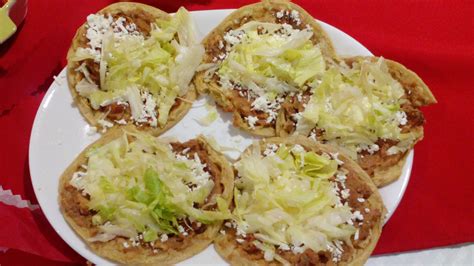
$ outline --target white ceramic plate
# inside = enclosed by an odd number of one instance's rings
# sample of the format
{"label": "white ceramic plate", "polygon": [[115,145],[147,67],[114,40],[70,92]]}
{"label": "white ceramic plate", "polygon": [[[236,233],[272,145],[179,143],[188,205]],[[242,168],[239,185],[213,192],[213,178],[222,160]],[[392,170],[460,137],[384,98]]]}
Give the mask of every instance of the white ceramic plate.
{"label": "white ceramic plate", "polygon": [[[67,224],[59,210],[58,197],[58,185],[59,177],[65,169],[84,148],[98,138],[99,134],[90,135],[89,126],[74,105],[68,88],[64,69],[58,76],[47,92],[37,112],[30,139],[29,160],[31,177],[34,190],[40,205],[48,220],[56,231],[71,247],[88,260],[99,265],[113,264],[112,262],[95,255]],[[204,104],[208,99],[202,97],[194,103],[193,107],[180,123],[164,134],[166,136],[174,136],[182,141],[195,137],[200,134],[214,137],[220,145],[228,147],[235,147],[242,151],[252,142],[253,137],[232,126],[230,113],[220,113],[220,117],[208,127],[201,126],[196,120],[206,115]],[[410,175],[413,158],[413,151],[408,157],[401,178],[394,183],[380,190],[385,204],[388,210],[387,220],[392,214],[403,196]],[[355,55],[372,55],[365,47],[343,32],[327,24],[320,22],[323,28],[330,35],[338,54],[350,56]],[[204,36],[233,10],[191,11],[193,19],[197,22],[199,33]],[[226,264],[215,252],[211,244],[206,250],[181,264]],[[240,153],[236,151],[225,154],[231,159],[237,159]]]}

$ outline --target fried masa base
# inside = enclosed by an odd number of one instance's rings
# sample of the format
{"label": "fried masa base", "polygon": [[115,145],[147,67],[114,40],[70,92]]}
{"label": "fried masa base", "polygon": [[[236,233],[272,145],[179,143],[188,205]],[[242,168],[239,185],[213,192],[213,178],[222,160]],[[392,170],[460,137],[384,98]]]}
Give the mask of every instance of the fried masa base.
{"label": "fried masa base", "polygon": [[[271,1],[267,0],[261,2],[244,6],[233,12],[228,16],[201,41],[206,49],[206,53],[203,60],[204,63],[211,63],[213,58],[217,55],[212,53],[213,49],[218,46],[219,41],[229,29],[236,29],[249,20],[268,22],[276,22],[274,12],[268,12],[272,10],[276,11],[289,9],[298,11],[302,25],[308,24],[311,27],[314,33],[312,40],[315,44],[319,44],[324,58],[337,58],[336,53],[329,38],[312,16],[299,6],[288,1],[280,0]],[[252,134],[267,137],[276,136],[275,126],[271,127],[256,126],[253,130],[235,109],[230,91],[221,87],[215,78],[206,83],[203,71],[196,73],[194,81],[197,90],[201,93],[209,93],[214,99],[224,110],[233,112],[234,125]]]}
{"label": "fried masa base", "polygon": [[[341,166],[353,174],[351,178],[357,178],[358,183],[368,187],[371,193],[364,203],[364,207],[369,208],[371,212],[379,212],[380,215],[376,217],[376,221],[372,225],[370,232],[362,244],[364,248],[353,249],[347,261],[342,261],[337,265],[363,265],[373,251],[380,236],[386,211],[381,197],[377,188],[365,171],[360,168],[357,164],[342,152],[335,147],[318,143],[302,136],[295,136],[286,138],[270,138],[260,142],[262,147],[269,143],[294,145],[297,144],[302,145],[305,149],[317,152],[319,151],[329,153],[339,152],[338,158],[345,163]],[[219,234],[214,242],[214,246],[217,252],[227,261],[232,265],[282,265],[277,261],[268,262],[263,259],[255,260],[250,257],[240,246],[236,241],[236,237],[229,234]],[[347,187],[352,191],[357,191],[356,187]],[[247,149],[244,154],[251,153],[250,149]]]}
{"label": "fried masa base", "polygon": [[[78,83],[83,79],[83,75],[75,70],[81,63],[72,59],[76,51],[84,41],[86,30],[86,22],[77,30],[67,54],[67,75],[68,85],[74,101],[82,115],[89,124],[96,127],[101,127],[98,121],[104,118],[106,114],[102,111],[93,109],[90,104],[88,99],[79,95],[75,88]],[[182,99],[177,107],[170,110],[168,120],[163,127],[153,127],[148,124],[137,128],[143,131],[146,131],[155,136],[158,136],[172,127],[184,117],[191,107],[193,102],[197,97],[197,91],[191,83],[186,94],[181,96]],[[137,12],[143,12],[151,15],[158,19],[170,20],[171,16],[168,13],[153,7],[144,4],[124,2],[112,4],[99,11],[98,14],[112,14],[122,13],[129,14]],[[131,128],[135,127],[132,121],[128,121],[127,125],[121,126],[114,123],[114,126]]]}
{"label": "fried masa base", "polygon": [[[408,99],[412,104],[416,108],[436,103],[437,101],[428,87],[421,79],[418,75],[397,62],[391,60],[385,59],[390,73],[403,87],[406,93]],[[420,137],[412,143],[410,148],[399,160],[389,167],[381,167],[379,166],[374,168],[374,173],[371,177],[377,187],[382,187],[396,181],[400,176],[407,157],[410,151],[418,141],[422,140],[423,136],[423,127],[419,126],[412,129],[411,131],[418,133]],[[277,120],[276,132],[278,136],[283,137],[289,136],[293,133],[285,131],[284,126],[290,118],[281,112],[280,113]],[[345,58],[343,60],[350,65],[354,62],[361,60],[367,59],[373,62],[378,60],[380,57],[368,56],[366,57],[360,56]]]}
{"label": "fried masa base", "polygon": [[[204,232],[186,238],[178,249],[170,249],[153,253],[151,249],[146,247],[130,247],[126,249],[122,246],[125,239],[119,237],[107,242],[88,242],[87,239],[94,236],[98,230],[91,225],[91,216],[80,215],[78,206],[74,206],[77,202],[71,201],[72,196],[71,193],[80,193],[77,189],[71,190],[69,182],[74,172],[78,171],[81,165],[87,163],[86,153],[90,148],[104,145],[109,142],[122,136],[124,132],[121,128],[112,129],[98,140],[84,149],[64,172],[60,178],[59,189],[59,197],[60,209],[65,219],[72,228],[85,242],[92,251],[105,258],[124,264],[143,265],[147,264],[164,265],[169,265],[174,264],[191,257],[205,249],[214,239],[221,225],[221,221],[212,225],[208,225]],[[221,170],[221,183],[224,188],[222,196],[229,204],[232,198],[234,173],[231,166],[224,156],[212,148],[201,136],[196,139],[205,147],[209,154],[209,158],[219,166]]]}

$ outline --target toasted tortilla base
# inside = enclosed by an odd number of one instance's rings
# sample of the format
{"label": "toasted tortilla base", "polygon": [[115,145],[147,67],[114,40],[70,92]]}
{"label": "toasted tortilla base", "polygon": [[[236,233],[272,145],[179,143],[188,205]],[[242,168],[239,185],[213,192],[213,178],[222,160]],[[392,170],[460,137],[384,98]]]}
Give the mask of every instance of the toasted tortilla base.
{"label": "toasted tortilla base", "polygon": [[[70,91],[74,102],[85,119],[90,125],[100,128],[103,127],[97,122],[105,117],[105,113],[101,111],[92,108],[87,98],[80,96],[76,90],[76,86],[83,78],[82,74],[74,70],[81,65],[72,59],[76,51],[80,46],[80,41],[86,34],[86,23],[84,23],[77,31],[74,37],[70,48],[67,54],[67,78]],[[170,111],[168,120],[163,127],[158,126],[154,127],[147,125],[138,128],[143,131],[146,131],[155,136],[157,136],[174,126],[177,122],[181,120],[191,107],[193,102],[197,97],[197,92],[191,83],[188,92],[179,98],[183,99],[177,107]],[[167,13],[156,8],[144,4],[124,2],[113,3],[96,13],[101,14],[105,14],[130,13],[138,10],[152,15],[157,19],[169,20],[172,17]],[[114,127],[135,127],[132,121],[128,121],[128,124],[123,126],[114,123]]]}
{"label": "toasted tortilla base", "polygon": [[[289,9],[298,11],[302,24],[308,24],[313,30],[317,45],[319,44],[324,58],[337,58],[334,48],[330,39],[311,15],[299,6],[288,1],[280,0],[271,1],[267,0],[261,2],[244,6],[233,12],[228,16],[214,29],[203,39],[202,43],[206,49],[206,53],[203,60],[204,63],[211,63],[214,56],[209,53],[217,40],[226,33],[229,28],[234,29],[240,27],[240,21],[244,18],[249,17],[253,20],[268,22],[275,22],[274,14],[267,11],[272,9],[276,10]],[[194,82],[199,93],[206,93],[211,95],[214,99],[225,111],[233,111],[234,125],[252,134],[267,137],[275,136],[276,132],[274,127],[267,127],[257,126],[252,130],[249,126],[234,108],[229,90],[222,88],[214,78],[209,82],[205,82],[204,77],[204,70],[196,74]],[[238,22],[237,25],[234,21]]]}
{"label": "toasted tortilla base", "polygon": [[[149,248],[139,247],[131,247],[124,251],[123,243],[124,239],[119,237],[107,242],[88,242],[87,240],[95,235],[94,229],[84,227],[80,225],[80,221],[71,216],[66,212],[66,208],[70,207],[66,199],[69,192],[65,189],[74,173],[79,169],[81,165],[87,163],[86,153],[90,148],[104,145],[115,139],[121,137],[125,132],[119,128],[115,128],[110,130],[105,134],[101,138],[84,149],[64,172],[60,178],[59,189],[59,197],[60,209],[65,219],[72,228],[85,242],[92,251],[103,257],[123,264],[144,265],[169,265],[177,263],[191,257],[205,249],[213,240],[221,226],[221,222],[213,225],[209,225],[203,233],[192,236],[190,240],[182,242],[187,244],[178,250],[170,249],[166,251],[161,251],[155,254]],[[209,157],[221,167],[221,182],[224,188],[222,196],[230,205],[232,198],[234,173],[232,167],[223,155],[214,150],[201,135],[197,140],[203,144],[209,153]]]}
{"label": "toasted tortilla base", "polygon": [[[260,142],[261,147],[265,147],[268,143],[293,145],[298,144],[308,149],[316,152],[321,151],[327,153],[339,153],[338,158],[345,163],[343,167],[356,175],[360,181],[368,185],[372,193],[366,201],[371,211],[376,210],[380,211],[379,219],[374,225],[371,230],[370,235],[364,242],[365,248],[361,249],[357,249],[352,253],[349,261],[338,263],[338,265],[362,265],[366,262],[376,245],[380,236],[383,226],[386,209],[380,194],[377,188],[365,171],[357,164],[336,147],[331,146],[318,143],[302,136],[294,136],[287,138],[283,138],[277,137],[264,140]],[[233,236],[226,234],[219,234],[214,242],[214,246],[217,252],[228,262],[232,265],[282,265],[276,261],[268,262],[263,259],[258,260],[254,260],[248,257],[247,253],[243,252],[238,248],[238,244]],[[243,154],[248,154],[252,151],[248,148]]]}
{"label": "toasted tortilla base", "polygon": [[[393,78],[400,82],[403,87],[410,92],[409,99],[415,107],[419,107],[436,103],[438,103],[428,87],[417,74],[398,63],[392,60],[384,59],[386,61],[389,71]],[[374,183],[379,187],[385,186],[397,180],[400,176],[408,154],[415,144],[423,138],[423,127],[422,126],[412,129],[412,132],[418,132],[420,136],[411,146],[403,157],[394,165],[388,168],[378,167],[374,169],[374,175],[371,177]],[[291,134],[282,127],[290,118],[286,116],[285,112],[282,110],[278,114],[276,131],[278,136],[282,137],[286,137]],[[359,56],[341,59],[350,64],[356,61],[368,59],[373,62],[378,60],[380,57],[366,56],[368,57]]]}

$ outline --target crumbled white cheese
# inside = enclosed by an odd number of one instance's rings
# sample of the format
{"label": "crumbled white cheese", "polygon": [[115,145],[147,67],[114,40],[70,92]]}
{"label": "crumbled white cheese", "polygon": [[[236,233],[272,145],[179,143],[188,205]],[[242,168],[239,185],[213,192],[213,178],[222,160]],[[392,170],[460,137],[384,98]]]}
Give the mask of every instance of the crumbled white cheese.
{"label": "crumbled white cheese", "polygon": [[279,245],[278,249],[285,251],[286,251],[290,250],[290,247],[286,244],[283,244]]}
{"label": "crumbled white cheese", "polygon": [[309,136],[309,138],[315,141],[317,141],[317,137],[315,132],[313,131],[312,130]]}
{"label": "crumbled white cheese", "polygon": [[276,11],[276,16],[279,20],[280,19],[284,16],[284,12],[285,11],[281,10],[277,12]]}
{"label": "crumbled white cheese", "polygon": [[369,214],[370,210],[369,208],[365,208],[364,210],[367,214],[368,212]]}
{"label": "crumbled white cheese", "polygon": [[129,242],[123,242],[123,246],[124,248],[128,248],[131,246],[127,243]]}
{"label": "crumbled white cheese", "polygon": [[220,49],[224,48],[224,45],[222,40],[219,40],[218,47]]}
{"label": "crumbled white cheese", "polygon": [[363,198],[357,198],[357,201],[363,203],[361,202],[365,202],[365,199]]}
{"label": "crumbled white cheese", "polygon": [[354,240],[358,240],[359,238],[359,229],[357,229],[354,236]]}
{"label": "crumbled white cheese", "polygon": [[246,120],[248,124],[251,129],[255,129],[255,125],[258,120],[258,118],[254,116],[247,116],[249,117],[245,117],[245,121]]}
{"label": "crumbled white cheese", "polygon": [[263,154],[266,156],[271,156],[275,154],[275,153],[278,149],[278,145],[274,144],[268,144],[266,147],[266,148]]}
{"label": "crumbled white cheese", "polygon": [[185,156],[179,154],[175,154],[176,159],[180,161],[186,162],[188,163],[191,170],[194,178],[193,183],[196,187],[190,188],[190,190],[191,191],[198,189],[207,183],[211,177],[210,173],[204,169],[208,166],[207,165],[203,163],[197,153],[195,153],[194,158],[193,160],[189,159]]}
{"label": "crumbled white cheese", "polygon": [[363,150],[365,150],[370,154],[372,154],[378,151],[381,148],[376,144],[374,144],[368,145],[364,143],[357,146],[356,151],[359,152]]}
{"label": "crumbled white cheese", "polygon": [[356,220],[363,221],[364,217],[363,216],[360,212],[361,211],[355,211],[352,215],[352,220]]}
{"label": "crumbled white cheese", "polygon": [[132,120],[133,118],[136,122],[143,123],[148,123],[152,126],[156,127],[157,125],[157,117],[156,108],[157,104],[152,94],[147,91],[143,91],[141,92],[140,93],[140,99],[142,104],[137,106],[138,107],[134,109],[138,109],[140,110],[136,110],[135,115],[133,115],[133,108],[132,111]]}
{"label": "crumbled white cheese", "polygon": [[331,253],[333,262],[337,262],[341,260],[342,254],[344,250],[343,250],[342,246],[342,242],[340,240],[336,240],[332,243],[334,244],[328,244],[327,248]]}
{"label": "crumbled white cheese", "polygon": [[397,121],[399,125],[406,125],[407,123],[408,122],[406,113],[403,111],[398,111],[398,113],[397,111],[395,115],[396,117],[396,121]]}
{"label": "crumbled white cheese", "polygon": [[161,243],[162,242],[166,242],[168,239],[168,235],[166,234],[162,234],[160,238]]}
{"label": "crumbled white cheese", "polygon": [[69,183],[74,187],[80,190],[84,189],[85,184],[83,182],[83,177],[87,175],[87,173],[86,172],[78,171],[76,172],[74,172],[72,177]]}
{"label": "crumbled white cheese", "polygon": [[139,38],[143,40],[142,34],[138,32],[135,24],[131,23],[125,27],[124,23],[126,22],[125,18],[120,17],[115,20],[110,15],[106,17],[102,14],[92,14],[87,17],[86,32],[86,36],[89,41],[88,43],[89,47],[80,49],[84,52],[88,53],[93,56],[95,62],[100,62],[101,53],[100,52],[102,45],[104,39],[107,34],[111,33],[115,40],[119,40],[123,39],[127,37],[135,37]]}
{"label": "crumbled white cheese", "polygon": [[236,238],[236,241],[241,244],[242,243],[244,242],[244,239],[238,238]]}
{"label": "crumbled white cheese", "polygon": [[301,24],[301,20],[299,14],[299,12],[295,10],[292,10],[290,14],[290,18],[296,22],[296,25],[300,25]]}
{"label": "crumbled white cheese", "polygon": [[349,198],[350,194],[350,189],[345,189],[341,191],[341,196],[344,200],[345,199]]}
{"label": "crumbled white cheese", "polygon": [[240,30],[229,30],[224,36],[224,40],[232,46],[237,44],[241,42],[241,39],[244,34],[244,31]]}

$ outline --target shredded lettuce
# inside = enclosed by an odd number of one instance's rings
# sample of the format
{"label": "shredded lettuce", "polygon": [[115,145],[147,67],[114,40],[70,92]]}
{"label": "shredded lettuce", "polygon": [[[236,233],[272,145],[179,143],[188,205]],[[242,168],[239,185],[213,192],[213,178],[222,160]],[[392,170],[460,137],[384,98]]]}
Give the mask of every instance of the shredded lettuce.
{"label": "shredded lettuce", "polygon": [[243,25],[238,29],[230,31],[224,38],[233,44],[231,50],[218,66],[217,74],[221,81],[222,85],[230,87],[230,84],[238,85],[251,91],[258,96],[264,96],[270,100],[286,92],[302,90],[304,85],[312,86],[316,81],[320,79],[325,70],[325,63],[319,47],[311,42],[313,32],[309,29],[300,30],[292,28],[289,24],[280,24],[252,21]]}
{"label": "shredded lettuce", "polygon": [[316,127],[325,131],[321,140],[343,147],[352,158],[357,158],[357,152],[364,150],[375,151],[379,149],[375,142],[379,139],[389,139],[400,140],[410,136],[402,132],[399,126],[403,123],[398,117],[402,112],[401,106],[406,100],[402,97],[404,93],[403,86],[390,75],[385,62],[382,58],[376,62],[366,61],[357,62],[350,68],[346,66],[336,66],[328,70],[325,74],[320,85],[314,89],[306,108],[302,114],[302,118],[297,121],[295,133],[308,136],[311,130]]}
{"label": "shredded lettuce", "polygon": [[[102,146],[90,149],[87,154],[88,161],[86,173],[82,172],[70,183],[89,197],[88,208],[97,212],[93,217],[93,223],[99,227],[99,234],[90,241],[107,241],[117,236],[132,237],[142,233],[145,242],[154,241],[161,234],[178,234],[178,220],[187,218],[192,221],[198,221],[204,223],[210,223],[228,218],[230,214],[225,201],[218,196],[212,198],[210,202],[204,202],[214,187],[214,183],[198,159],[192,160],[180,155],[176,155],[171,149],[169,144],[161,142],[157,139],[142,133],[128,133]],[[197,209],[196,204],[213,203],[217,203],[219,210],[215,211]],[[134,138],[133,142],[128,140]]]}
{"label": "shredded lettuce", "polygon": [[290,146],[280,145],[276,151],[263,156],[259,144],[253,144],[250,153],[245,154],[235,165],[239,177],[236,181],[234,196],[235,209],[233,211],[233,218],[237,227],[237,232],[252,233],[260,242],[253,242],[271,258],[275,258],[274,246],[295,247],[302,250],[310,248],[315,251],[326,250],[328,244],[335,240],[342,240],[347,241],[356,230],[353,226],[345,223],[352,218],[350,206],[341,204],[340,200],[334,188],[335,184],[329,178],[335,175],[337,168],[337,161],[311,151],[307,151],[299,145]]}
{"label": "shredded lettuce", "polygon": [[[180,8],[176,14],[169,20],[157,20],[152,26],[150,36],[146,38],[134,35],[124,35],[119,38],[109,33],[103,35],[100,60],[100,89],[84,96],[89,99],[93,108],[97,110],[101,106],[107,105],[115,101],[128,101],[132,110],[132,119],[138,122],[148,122],[156,120],[161,127],[167,122],[169,113],[177,98],[187,93],[190,82],[204,54],[204,48],[197,40],[195,28],[189,14],[184,8]],[[149,93],[154,104],[150,109],[158,109],[158,116],[149,109],[146,114],[141,111],[147,107],[144,103],[144,93]],[[87,50],[80,49],[75,56],[75,60],[86,59]],[[138,89],[139,94],[130,95],[130,87]]]}

